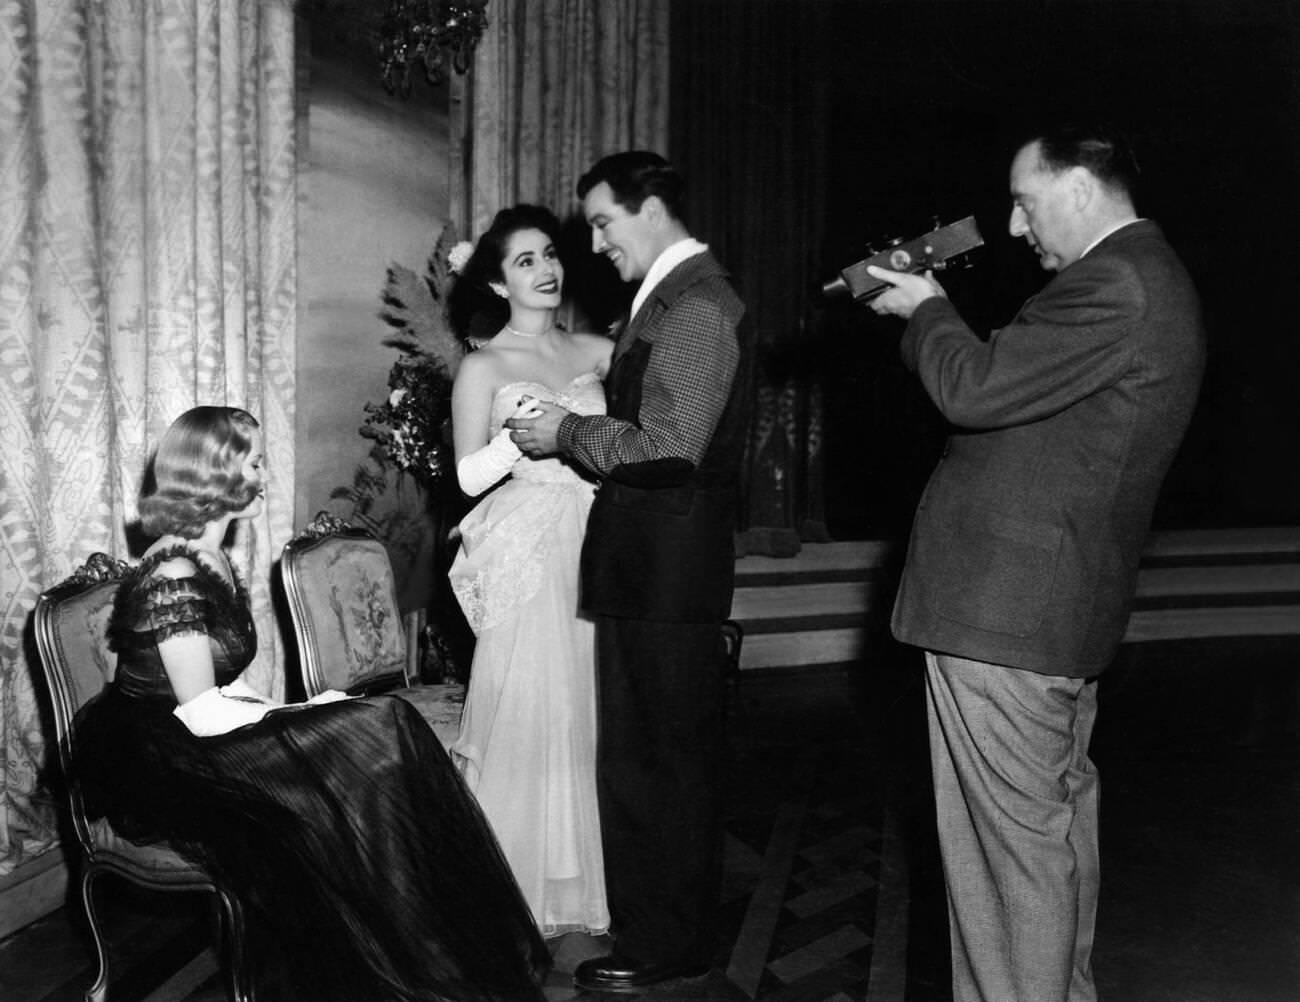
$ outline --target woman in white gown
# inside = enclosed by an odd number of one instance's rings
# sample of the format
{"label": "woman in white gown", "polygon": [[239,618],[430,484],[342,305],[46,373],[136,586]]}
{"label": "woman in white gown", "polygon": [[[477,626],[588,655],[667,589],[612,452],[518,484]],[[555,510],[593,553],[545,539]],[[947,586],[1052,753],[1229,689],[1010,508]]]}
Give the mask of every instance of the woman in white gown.
{"label": "woman in white gown", "polygon": [[453,428],[458,477],[463,491],[473,498],[492,489],[460,523],[461,548],[449,573],[452,587],[477,638],[460,736],[451,751],[493,828],[541,933],[549,937],[572,931],[602,934],[609,924],[595,782],[596,721],[593,623],[579,614],[579,555],[595,486],[560,458],[524,458],[502,425],[512,414],[527,412],[533,399],[552,401],[583,415],[605,411],[601,380],[609,365],[613,342],[602,336],[567,333],[554,325],[554,312],[561,302],[563,271],[556,249],[559,224],[551,212],[538,206],[521,205],[499,212],[479,242],[459,281],[481,283],[509,304],[510,320],[487,344],[462,359],[453,389]]}

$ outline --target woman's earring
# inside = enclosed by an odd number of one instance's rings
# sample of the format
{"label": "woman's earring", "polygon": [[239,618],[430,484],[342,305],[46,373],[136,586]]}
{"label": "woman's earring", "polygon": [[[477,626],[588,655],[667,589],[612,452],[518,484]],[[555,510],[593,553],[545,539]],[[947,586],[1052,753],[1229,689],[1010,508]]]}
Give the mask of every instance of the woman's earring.
{"label": "woman's earring", "polygon": [[504,285],[497,283],[489,283],[489,288],[500,297],[504,299],[508,298],[508,291]]}

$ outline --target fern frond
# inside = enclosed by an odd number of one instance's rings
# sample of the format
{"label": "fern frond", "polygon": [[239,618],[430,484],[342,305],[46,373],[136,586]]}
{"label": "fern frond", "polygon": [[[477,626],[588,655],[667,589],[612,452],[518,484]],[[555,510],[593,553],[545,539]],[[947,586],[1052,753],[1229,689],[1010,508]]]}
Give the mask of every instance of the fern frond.
{"label": "fern frond", "polygon": [[446,297],[445,293],[452,278],[449,261],[450,253],[457,242],[456,231],[453,223],[446,223],[440,233],[427,264],[428,280],[434,297],[445,302]]}
{"label": "fern frond", "polygon": [[440,361],[453,379],[464,351],[463,346],[451,331],[445,304],[435,296],[430,284],[407,268],[394,264],[389,267],[381,298],[384,306],[379,315],[390,329],[382,343],[408,353],[428,356]]}

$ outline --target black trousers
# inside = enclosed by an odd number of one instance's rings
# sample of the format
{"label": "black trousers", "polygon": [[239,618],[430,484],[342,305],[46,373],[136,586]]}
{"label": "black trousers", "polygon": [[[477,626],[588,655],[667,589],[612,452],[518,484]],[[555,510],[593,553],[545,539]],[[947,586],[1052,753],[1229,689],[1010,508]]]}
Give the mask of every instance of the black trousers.
{"label": "black trousers", "polygon": [[720,624],[691,624],[597,617],[598,734],[597,777],[608,899],[617,951],[645,962],[709,962],[714,951],[714,925],[721,885],[723,785],[728,748],[724,732],[724,657]]}

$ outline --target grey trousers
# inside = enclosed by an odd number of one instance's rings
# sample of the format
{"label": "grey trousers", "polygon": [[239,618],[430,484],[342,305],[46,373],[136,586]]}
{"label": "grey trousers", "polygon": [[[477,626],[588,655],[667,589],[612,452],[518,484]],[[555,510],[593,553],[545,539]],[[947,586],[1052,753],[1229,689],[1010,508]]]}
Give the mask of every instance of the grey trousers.
{"label": "grey trousers", "polygon": [[1099,881],[1098,834],[1098,777],[1087,751],[1097,707],[1095,681],[1052,676],[927,652],[928,714],[940,846],[947,888],[952,952],[954,1002],[1095,1002],[1091,957]]}

